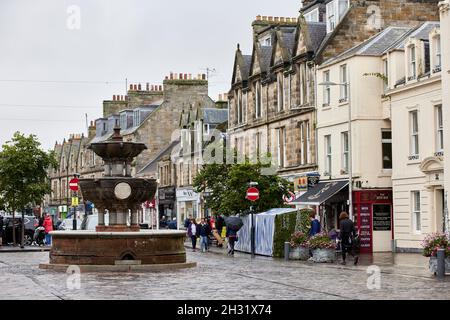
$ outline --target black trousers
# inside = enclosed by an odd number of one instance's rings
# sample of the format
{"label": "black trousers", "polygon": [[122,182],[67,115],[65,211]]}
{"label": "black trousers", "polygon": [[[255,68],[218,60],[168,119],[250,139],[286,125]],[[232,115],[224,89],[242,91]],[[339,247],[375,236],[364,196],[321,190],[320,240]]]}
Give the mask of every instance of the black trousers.
{"label": "black trousers", "polygon": [[349,235],[345,235],[342,237],[341,248],[343,261],[347,260],[346,259],[346,254],[348,253],[354,257],[356,256],[354,244],[351,240],[351,236]]}
{"label": "black trousers", "polygon": [[195,236],[191,236],[192,245],[193,249],[196,249],[197,237]]}
{"label": "black trousers", "polygon": [[237,237],[229,237],[230,251],[230,253],[234,253],[234,249],[236,238]]}

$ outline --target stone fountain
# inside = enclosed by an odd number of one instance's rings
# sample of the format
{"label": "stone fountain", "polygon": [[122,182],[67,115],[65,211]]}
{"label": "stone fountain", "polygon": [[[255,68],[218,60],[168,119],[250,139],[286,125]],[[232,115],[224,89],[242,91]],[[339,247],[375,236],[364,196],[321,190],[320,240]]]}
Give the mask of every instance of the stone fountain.
{"label": "stone fountain", "polygon": [[[104,177],[97,179],[80,179],[79,184],[84,199],[88,199],[94,203],[99,212],[98,223],[95,231],[58,231],[52,232],[52,247],[50,251],[50,264],[40,264],[40,268],[65,271],[69,265],[78,265],[82,271],[141,271],[162,270],[191,267],[196,263],[186,263],[186,252],[184,246],[185,232],[173,230],[140,230],[138,222],[138,212],[143,202],[153,198],[157,187],[156,179],[131,178],[131,161],[147,147],[143,143],[125,142],[120,134],[120,128],[115,127],[112,138],[104,142],[90,144],[89,148],[104,160]],[[105,213],[107,209],[109,216],[109,225],[105,224]]]}

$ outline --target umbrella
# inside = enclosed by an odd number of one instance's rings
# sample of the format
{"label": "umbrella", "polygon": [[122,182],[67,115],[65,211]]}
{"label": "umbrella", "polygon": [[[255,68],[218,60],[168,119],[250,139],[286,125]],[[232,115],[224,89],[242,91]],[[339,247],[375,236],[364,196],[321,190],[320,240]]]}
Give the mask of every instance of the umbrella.
{"label": "umbrella", "polygon": [[228,229],[229,228],[230,230],[239,231],[242,226],[243,226],[243,222],[241,218],[236,216],[231,216],[233,217],[229,217],[225,218],[225,222]]}

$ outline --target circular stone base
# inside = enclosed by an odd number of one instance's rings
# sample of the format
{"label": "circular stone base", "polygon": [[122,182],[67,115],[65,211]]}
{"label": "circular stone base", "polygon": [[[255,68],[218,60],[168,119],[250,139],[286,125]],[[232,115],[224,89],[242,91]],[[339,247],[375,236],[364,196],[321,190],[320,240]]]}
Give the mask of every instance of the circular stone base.
{"label": "circular stone base", "polygon": [[[134,272],[138,273],[151,272],[161,272],[174,271],[183,269],[196,267],[198,265],[194,262],[187,262],[185,263],[162,264],[152,265],[77,265],[81,273],[114,272],[122,272],[129,273]],[[68,272],[69,267],[73,267],[70,270],[70,274],[74,269],[74,265],[60,264],[40,264],[39,267],[41,269],[50,270],[58,272]]]}
{"label": "circular stone base", "polygon": [[186,236],[185,231],[165,230],[145,230],[137,232],[106,232],[84,231],[59,231],[51,232],[52,238],[52,246],[50,252],[50,265],[98,265],[102,266],[107,265],[115,266],[117,261],[138,261],[142,265],[157,265],[180,264],[186,263],[186,254],[184,243]]}

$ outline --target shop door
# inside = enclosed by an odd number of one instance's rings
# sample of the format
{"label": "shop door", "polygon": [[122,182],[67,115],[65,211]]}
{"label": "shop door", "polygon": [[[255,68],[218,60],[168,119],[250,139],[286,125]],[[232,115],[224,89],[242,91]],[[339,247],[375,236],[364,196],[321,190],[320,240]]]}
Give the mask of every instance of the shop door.
{"label": "shop door", "polygon": [[373,252],[388,252],[392,251],[391,243],[392,237],[392,206],[389,204],[373,204],[372,213],[373,237]]}

